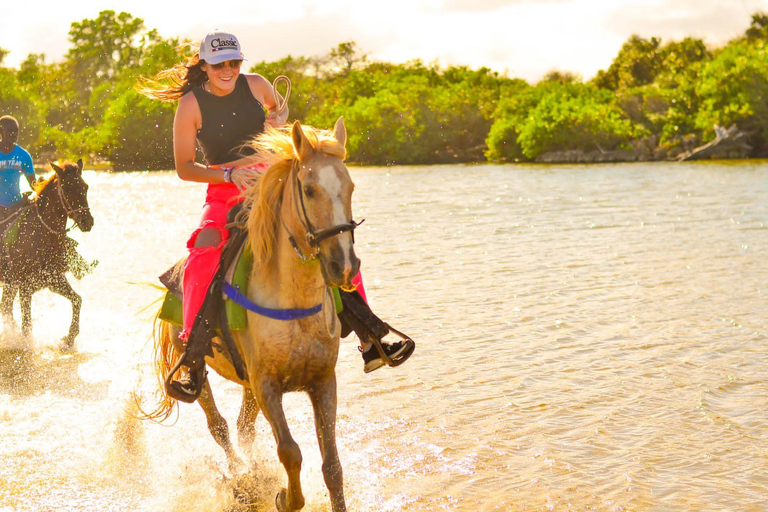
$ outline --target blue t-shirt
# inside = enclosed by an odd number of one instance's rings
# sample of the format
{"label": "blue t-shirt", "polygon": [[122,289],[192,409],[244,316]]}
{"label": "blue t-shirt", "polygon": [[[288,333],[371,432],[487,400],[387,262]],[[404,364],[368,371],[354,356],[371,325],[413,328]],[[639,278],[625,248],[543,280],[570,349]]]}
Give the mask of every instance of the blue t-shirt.
{"label": "blue t-shirt", "polygon": [[33,162],[31,157],[28,152],[16,144],[14,148],[10,153],[4,153],[0,150],[0,206],[4,207],[8,207],[20,201],[22,198],[20,190],[20,179],[23,173],[26,176],[34,176]]}

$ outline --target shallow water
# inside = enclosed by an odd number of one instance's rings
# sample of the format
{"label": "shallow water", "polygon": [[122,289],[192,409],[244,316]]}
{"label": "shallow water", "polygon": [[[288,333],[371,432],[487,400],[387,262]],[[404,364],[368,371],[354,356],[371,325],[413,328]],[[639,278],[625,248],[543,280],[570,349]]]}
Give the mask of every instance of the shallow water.
{"label": "shallow water", "polygon": [[[339,405],[338,440],[349,510],[393,511],[592,510],[768,510],[768,383],[765,350],[768,339],[768,163],[759,162],[603,165],[599,166],[453,166],[353,168],[355,218],[367,220],[355,234],[370,300],[376,313],[417,340],[417,353],[403,366],[364,375],[354,336],[343,341],[338,365]],[[158,294],[156,277],[183,254],[186,238],[197,223],[204,186],[182,182],[171,173],[86,173],[96,225],[91,233],[75,233],[84,255],[101,260],[94,274],[72,283],[84,301],[76,354],[63,356],[54,350],[68,327],[70,308],[64,299],[42,291],[33,300],[34,339],[30,347],[6,334],[0,349],[0,510],[197,511],[268,510],[285,479],[266,420],[259,416],[255,450],[238,449],[254,465],[248,482],[233,486],[223,453],[209,435],[200,408],[182,405],[176,423],[161,425],[133,418],[133,391],[150,403],[156,385],[151,370],[151,318]],[[305,455],[302,476],[308,511],[329,511],[309,402],[303,395],[285,398],[289,424]],[[213,375],[215,397],[233,432],[240,401],[240,388]],[[249,494],[236,499],[233,487]]]}

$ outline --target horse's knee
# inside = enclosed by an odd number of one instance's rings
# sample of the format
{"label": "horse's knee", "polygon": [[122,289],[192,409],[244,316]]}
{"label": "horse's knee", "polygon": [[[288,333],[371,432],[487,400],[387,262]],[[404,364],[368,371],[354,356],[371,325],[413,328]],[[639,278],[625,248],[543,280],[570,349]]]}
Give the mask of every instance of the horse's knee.
{"label": "horse's knee", "polygon": [[292,440],[283,440],[278,445],[277,450],[279,459],[287,471],[296,470],[296,471],[300,470],[302,462],[302,457],[300,449],[297,443]]}
{"label": "horse's knee", "polygon": [[208,428],[215,440],[221,445],[224,443],[229,444],[229,429],[226,420],[222,416],[208,417]]}
{"label": "horse's knee", "polygon": [[229,430],[227,422],[217,409],[210,393],[206,386],[203,390],[198,401],[205,414],[208,428],[211,434],[217,442],[217,443],[226,448],[229,444]]}

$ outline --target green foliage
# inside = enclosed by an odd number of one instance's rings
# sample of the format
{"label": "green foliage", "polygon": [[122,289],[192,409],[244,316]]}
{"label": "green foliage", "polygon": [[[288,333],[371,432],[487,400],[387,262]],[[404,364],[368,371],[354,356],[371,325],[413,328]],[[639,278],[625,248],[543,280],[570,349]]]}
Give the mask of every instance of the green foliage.
{"label": "green foliage", "polygon": [[745,37],[750,40],[763,39],[768,39],[768,14],[761,12],[759,12],[752,15],[752,21],[750,26],[745,33]]}
{"label": "green foliage", "polygon": [[519,80],[512,86],[505,87],[498,102],[498,106],[493,114],[493,122],[486,141],[487,145],[485,156],[490,160],[515,161],[526,158],[518,142],[518,138],[531,110],[537,105],[541,98],[543,87],[533,88],[526,82]]}
{"label": "green foliage", "polygon": [[28,91],[20,81],[18,72],[9,68],[0,67],[0,115],[13,115],[19,122],[20,127],[19,138],[19,145],[28,146],[35,144],[40,139],[40,131],[43,119],[39,110],[36,96]]}
{"label": "green foliage", "polygon": [[714,135],[713,128],[715,124],[725,127],[735,124],[746,130],[758,132],[763,139],[768,138],[768,41],[761,39],[734,42],[726,47],[702,69],[695,91],[700,100],[700,107],[695,118],[695,126],[706,133],[711,139]]}
{"label": "green foliage", "polygon": [[661,57],[659,50],[661,40],[655,37],[648,40],[633,34],[623,45],[608,70],[598,72],[594,80],[596,86],[612,90],[626,89],[648,84],[653,82],[661,67]]}
{"label": "green foliage", "polygon": [[564,85],[558,84],[549,89],[536,106],[530,112],[521,130],[517,141],[524,155],[532,159],[544,152],[575,149],[588,151],[598,149],[608,150],[615,149],[634,138],[646,135],[645,130],[629,121],[613,102],[613,95],[606,91],[597,89],[590,85],[578,84]]}
{"label": "green foliage", "polygon": [[348,76],[355,66],[363,64],[366,60],[367,56],[360,53],[356,43],[353,40],[339,44],[336,48],[332,49],[329,55],[329,59],[330,64],[339,70],[339,74],[344,77]]}
{"label": "green foliage", "polygon": [[128,89],[121,96],[111,103],[105,114],[102,128],[101,153],[115,164],[118,169],[149,169],[173,167],[172,132],[174,106],[167,103],[151,100],[132,89]]}
{"label": "green foliage", "polygon": [[[251,69],[271,80],[284,73],[292,80],[291,118],[329,129],[340,115],[345,117],[348,131],[349,160],[368,164],[462,162],[483,160],[530,160],[547,151],[615,149],[652,133],[665,145],[672,146],[684,138],[712,138],[714,125],[729,126],[734,123],[751,133],[756,154],[768,155],[768,14],[756,13],[744,35],[721,48],[709,49],[701,39],[690,38],[664,43],[658,38],[629,37],[607,70],[600,71],[590,83],[567,71],[551,71],[536,86],[484,69],[428,64],[416,60],[400,64],[370,61],[353,40],[341,43],[323,55],[283,58],[276,61],[255,63]],[[16,115],[21,124],[20,141],[37,158],[109,159],[116,168],[172,168],[172,125],[175,106],[147,99],[135,91],[137,79],[150,76],[179,62],[178,38],[165,39],[128,13],[104,10],[95,18],[72,23],[69,33],[71,47],[62,62],[47,63],[44,55],[30,54],[16,70],[1,65],[8,52],[0,47],[0,113]]]}
{"label": "green foliage", "polygon": [[111,10],[100,11],[97,19],[88,19],[72,23],[69,33],[69,38],[72,45],[67,54],[67,59],[70,63],[72,71],[79,77],[85,79],[91,84],[98,81],[112,80],[123,69],[137,66],[141,55],[141,47],[136,44],[144,29],[143,20],[136,18],[125,12],[118,14]]}

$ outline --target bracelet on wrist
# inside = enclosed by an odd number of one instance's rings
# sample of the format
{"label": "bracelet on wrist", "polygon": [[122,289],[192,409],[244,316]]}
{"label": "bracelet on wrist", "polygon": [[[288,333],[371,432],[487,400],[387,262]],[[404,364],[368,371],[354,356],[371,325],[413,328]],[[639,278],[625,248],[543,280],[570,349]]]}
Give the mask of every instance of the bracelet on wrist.
{"label": "bracelet on wrist", "polygon": [[232,183],[232,174],[233,168],[225,168],[224,173],[224,179],[225,183]]}

